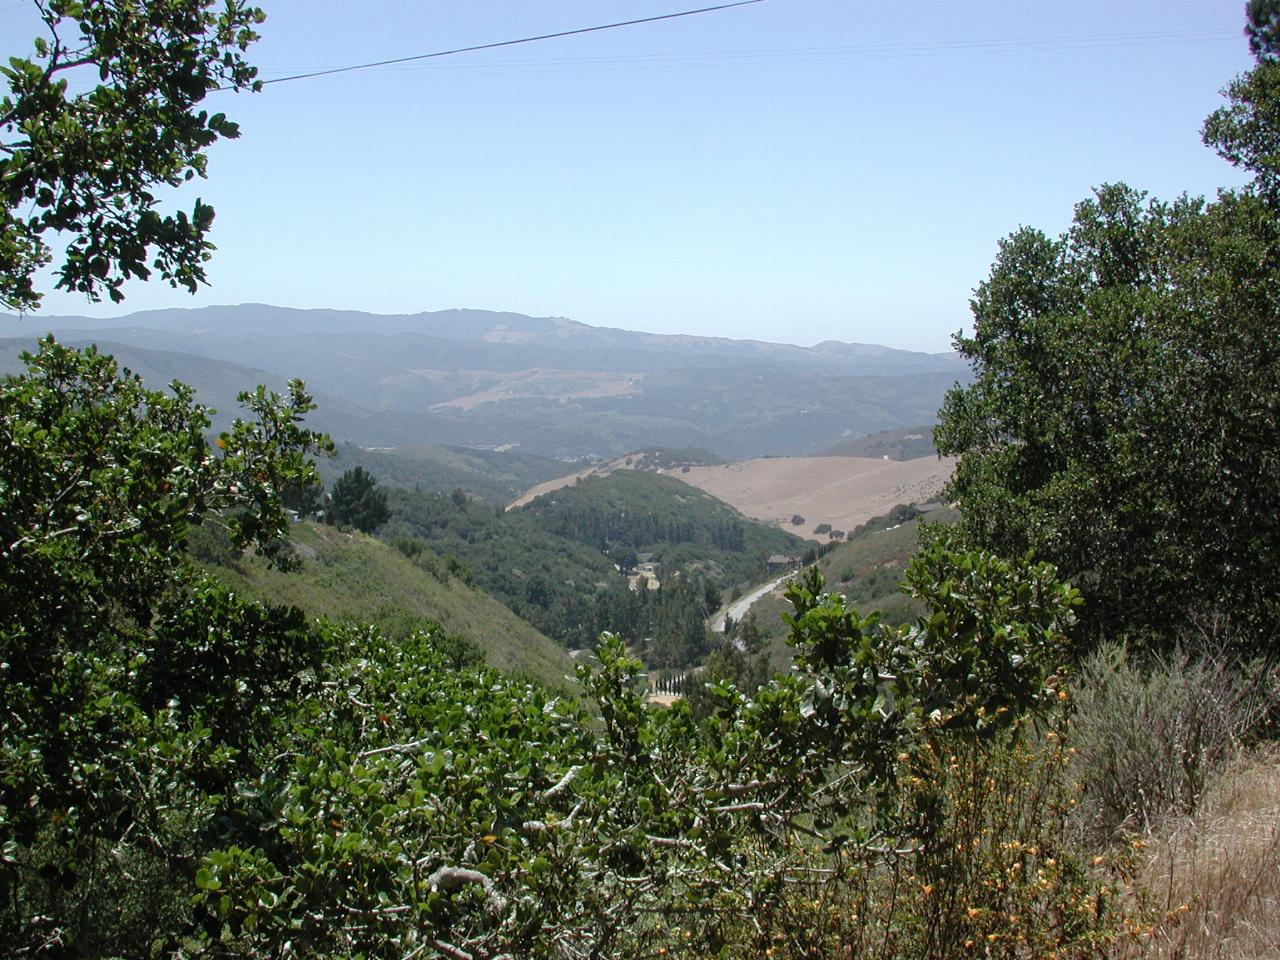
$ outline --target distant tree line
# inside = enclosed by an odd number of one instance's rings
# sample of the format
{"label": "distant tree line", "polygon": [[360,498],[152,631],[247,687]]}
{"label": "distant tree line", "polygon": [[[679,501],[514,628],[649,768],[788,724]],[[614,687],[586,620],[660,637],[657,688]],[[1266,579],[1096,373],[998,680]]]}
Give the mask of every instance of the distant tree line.
{"label": "distant tree line", "polygon": [[557,505],[537,506],[548,519],[546,526],[551,532],[603,550],[609,550],[615,543],[638,549],[642,546],[663,543],[688,543],[704,541],[721,550],[739,553],[746,549],[745,525],[740,521],[716,519],[700,523],[693,518],[669,517],[653,513],[641,513],[621,507],[611,509],[594,505],[580,506],[573,504],[560,510]]}

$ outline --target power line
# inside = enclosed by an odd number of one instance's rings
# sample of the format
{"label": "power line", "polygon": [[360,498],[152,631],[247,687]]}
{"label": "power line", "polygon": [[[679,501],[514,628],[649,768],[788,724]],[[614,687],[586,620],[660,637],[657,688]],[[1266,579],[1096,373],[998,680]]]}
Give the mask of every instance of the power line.
{"label": "power line", "polygon": [[764,0],[737,0],[729,3],[672,13],[509,40],[476,45],[423,54],[315,71],[261,81],[263,85],[331,75],[376,67],[386,66],[449,56],[464,53],[510,46],[637,25],[707,13],[762,2]]}
{"label": "power line", "polygon": [[[703,67],[914,59],[972,55],[1011,54],[1232,41],[1240,39],[1238,30],[1195,29],[1106,34],[980,38],[939,41],[909,41],[836,46],[801,47],[573,57],[489,59],[446,63],[415,64],[392,61],[389,68],[374,69],[383,65],[367,65],[374,76],[388,76],[403,72],[442,70],[452,74],[489,75],[570,70],[616,70],[682,67]],[[292,78],[264,79],[265,84]]]}
{"label": "power line", "polygon": [[452,72],[490,74],[536,71],[612,69],[639,69],[657,67],[722,66],[904,59],[983,54],[1010,54],[1231,41],[1239,40],[1239,32],[1202,30],[1119,34],[871,44],[853,46],[780,48],[731,51],[620,55],[587,57],[526,58],[401,67],[377,73],[384,76],[404,70],[447,70]]}

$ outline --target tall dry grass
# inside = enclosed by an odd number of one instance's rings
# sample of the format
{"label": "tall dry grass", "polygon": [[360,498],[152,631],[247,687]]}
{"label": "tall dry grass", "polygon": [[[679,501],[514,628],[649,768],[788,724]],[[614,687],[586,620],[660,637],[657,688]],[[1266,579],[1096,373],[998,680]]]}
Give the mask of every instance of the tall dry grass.
{"label": "tall dry grass", "polygon": [[1148,934],[1119,955],[1126,960],[1267,960],[1280,957],[1280,746],[1271,744],[1234,763],[1207,791],[1194,814],[1168,818],[1145,843],[1149,859],[1140,873],[1140,882],[1154,899],[1156,921]]}

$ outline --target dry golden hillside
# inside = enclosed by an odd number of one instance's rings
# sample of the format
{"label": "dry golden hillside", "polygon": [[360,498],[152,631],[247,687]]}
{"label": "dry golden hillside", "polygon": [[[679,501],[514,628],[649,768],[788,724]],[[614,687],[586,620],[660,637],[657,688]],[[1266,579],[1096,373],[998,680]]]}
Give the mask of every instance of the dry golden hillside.
{"label": "dry golden hillside", "polygon": [[[829,524],[835,529],[845,531],[887,511],[898,503],[922,502],[938,494],[951,474],[955,463],[952,459],[925,458],[903,461],[850,457],[762,458],[719,466],[693,467],[686,472],[675,471],[670,474],[727,502],[747,516],[780,525],[806,535],[820,524]],[[804,525],[793,526],[790,521],[797,515],[805,519]]]}

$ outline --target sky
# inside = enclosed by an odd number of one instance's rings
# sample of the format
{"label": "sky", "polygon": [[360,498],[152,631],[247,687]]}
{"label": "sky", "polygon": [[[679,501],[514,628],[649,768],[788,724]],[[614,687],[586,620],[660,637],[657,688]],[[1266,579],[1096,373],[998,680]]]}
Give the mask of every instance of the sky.
{"label": "sky", "polygon": [[[1094,186],[1121,180],[1163,199],[1242,183],[1238,173],[1200,143],[1199,128],[1231,78],[1250,67],[1240,0],[764,0],[732,9],[488,51],[269,85],[259,94],[214,93],[205,103],[241,124],[241,139],[216,146],[196,193],[217,209],[209,287],[194,296],[156,282],[132,284],[121,306],[49,292],[42,313],[111,316],[142,309],[251,302],[400,313],[463,307],[567,317],[597,326],[810,344],[829,339],[941,352],[969,321],[969,298],[989,270],[1000,239],[1025,224],[1059,234]],[[263,79],[689,10],[710,0],[261,0],[269,18],[249,56]],[[0,0],[0,55],[25,51],[36,30],[29,4]]]}

